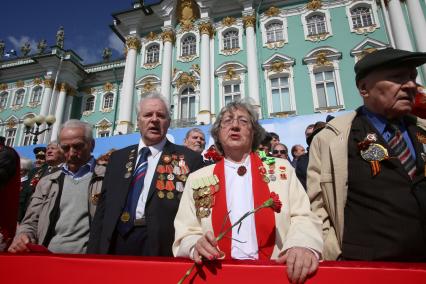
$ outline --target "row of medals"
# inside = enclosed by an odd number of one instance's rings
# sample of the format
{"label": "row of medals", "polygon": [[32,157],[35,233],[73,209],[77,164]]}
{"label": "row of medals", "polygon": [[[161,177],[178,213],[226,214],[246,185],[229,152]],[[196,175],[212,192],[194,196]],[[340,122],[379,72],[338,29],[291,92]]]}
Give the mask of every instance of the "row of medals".
{"label": "row of medals", "polygon": [[[269,169],[267,171],[266,168],[264,166],[260,166],[259,169],[259,171],[263,177],[264,182],[268,183],[272,181],[276,181],[277,178],[275,168],[276,170],[276,166],[274,162],[273,164],[268,165]],[[287,179],[286,168],[285,166],[279,166],[278,170],[278,174],[281,180],[285,180]]]}
{"label": "row of medals", "polygon": [[193,192],[193,196],[195,203],[196,210],[196,214],[198,218],[204,218],[209,216],[211,212],[211,209],[214,205],[215,199],[214,194],[219,191],[219,183],[218,185],[219,180],[215,174],[213,176],[201,178],[196,180],[192,183]]}
{"label": "row of medals", "polygon": [[[171,155],[163,155],[162,160],[163,164],[158,165],[156,170],[158,174],[158,179],[156,185],[157,192],[157,196],[161,199],[167,198],[168,199],[174,199],[175,195],[173,191],[175,188],[178,192],[182,192],[184,189],[184,184],[187,179],[187,174],[189,174],[189,169],[184,160],[184,155],[179,155],[173,154]],[[176,178],[177,180],[174,186],[173,182]],[[167,193],[164,193],[166,189]]]}

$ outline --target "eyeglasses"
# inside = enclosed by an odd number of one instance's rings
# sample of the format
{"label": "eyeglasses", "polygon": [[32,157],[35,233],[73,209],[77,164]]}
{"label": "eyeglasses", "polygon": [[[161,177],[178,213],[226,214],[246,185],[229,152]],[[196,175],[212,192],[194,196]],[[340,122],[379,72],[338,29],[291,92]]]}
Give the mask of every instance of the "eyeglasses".
{"label": "eyeglasses", "polygon": [[288,153],[287,150],[273,150],[272,153],[275,154],[287,154]]}
{"label": "eyeglasses", "polygon": [[225,117],[221,122],[221,126],[224,127],[228,127],[232,125],[233,125],[234,121],[237,121],[238,125],[244,127],[248,126],[250,124],[250,120],[248,118],[244,117],[233,118],[231,117]]}

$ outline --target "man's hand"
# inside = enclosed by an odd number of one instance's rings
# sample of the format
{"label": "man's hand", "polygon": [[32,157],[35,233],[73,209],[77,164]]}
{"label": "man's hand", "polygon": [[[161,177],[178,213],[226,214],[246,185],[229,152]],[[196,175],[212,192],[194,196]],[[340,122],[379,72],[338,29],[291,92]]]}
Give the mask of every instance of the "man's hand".
{"label": "man's hand", "polygon": [[287,271],[288,277],[291,283],[303,283],[309,275],[313,274],[317,269],[319,260],[312,251],[306,248],[300,247],[294,247],[287,250],[284,255],[278,258],[277,261],[279,263],[285,263],[287,266]]}
{"label": "man's hand", "polygon": [[31,251],[27,248],[26,244],[30,243],[34,243],[35,241],[30,239],[30,238],[27,234],[23,233],[22,233],[14,239],[8,250],[11,253],[13,253],[27,252]]}
{"label": "man's hand", "polygon": [[211,231],[207,231],[205,235],[200,238],[195,245],[194,250],[194,259],[196,263],[201,264],[202,262],[202,257],[203,257],[209,260],[213,260],[219,258],[221,254],[217,248],[217,242],[215,239],[215,237]]}

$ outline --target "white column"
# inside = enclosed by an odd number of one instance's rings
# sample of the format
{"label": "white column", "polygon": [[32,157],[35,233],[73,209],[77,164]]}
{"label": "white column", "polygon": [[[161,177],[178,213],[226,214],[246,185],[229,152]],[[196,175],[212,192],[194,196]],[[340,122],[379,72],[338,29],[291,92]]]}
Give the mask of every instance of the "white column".
{"label": "white column", "polygon": [[210,124],[211,112],[211,104],[210,71],[210,38],[213,33],[213,29],[211,23],[205,22],[200,24],[201,41],[200,50],[201,55],[200,64],[200,103],[199,112],[197,118],[197,124]]}
{"label": "white column", "polygon": [[385,4],[385,0],[380,0],[381,7],[383,14],[386,28],[390,43],[392,47],[395,47],[395,43],[393,35],[393,33],[389,17],[389,14],[387,8]]}
{"label": "white column", "polygon": [[121,92],[120,97],[118,124],[116,130],[117,134],[119,132],[123,134],[131,133],[133,129],[132,118],[133,108],[132,110],[133,103],[133,99],[135,80],[136,67],[137,53],[140,47],[140,41],[138,37],[133,36],[128,37],[126,42],[127,50],[127,54],[124,73],[123,80],[123,87]]}
{"label": "white column", "polygon": [[65,107],[64,118],[64,122],[70,119],[71,118],[71,114],[73,102],[75,93],[68,93],[66,99]]}
{"label": "white column", "polygon": [[407,27],[404,17],[401,5],[400,0],[388,0],[388,7],[391,24],[394,35],[395,42],[396,48],[406,50],[413,51],[413,46],[412,46]]}
{"label": "white column", "polygon": [[[408,10],[409,17],[414,34],[414,38],[416,42],[417,47],[417,51],[426,52],[426,21],[419,0],[405,0]],[[422,65],[423,75],[424,75],[423,79],[426,83],[426,65]]]}
{"label": "white column", "polygon": [[172,59],[172,48],[174,40],[174,34],[171,29],[167,29],[162,32],[163,46],[163,57],[162,66],[161,89],[161,93],[168,101],[170,105],[172,103],[171,94]]}
{"label": "white column", "polygon": [[52,94],[53,80],[49,79],[44,80],[44,82],[45,87],[43,94],[42,102],[40,110],[40,115],[42,115],[46,117],[49,113],[50,102],[51,100]]}
{"label": "white column", "polygon": [[249,95],[253,102],[258,108],[260,116],[261,118],[261,113],[259,93],[259,83],[258,68],[259,68],[258,64],[256,42],[256,36],[254,28],[255,27],[256,19],[254,15],[245,15],[243,18],[244,25],[246,30],[246,37],[247,59],[247,63],[249,90]]}
{"label": "white column", "polygon": [[63,117],[65,106],[67,90],[67,86],[66,83],[62,83],[60,87],[60,90],[56,106],[55,114],[56,122],[53,124],[52,129],[51,137],[50,141],[56,140],[59,132],[60,126],[62,125],[63,121]]}

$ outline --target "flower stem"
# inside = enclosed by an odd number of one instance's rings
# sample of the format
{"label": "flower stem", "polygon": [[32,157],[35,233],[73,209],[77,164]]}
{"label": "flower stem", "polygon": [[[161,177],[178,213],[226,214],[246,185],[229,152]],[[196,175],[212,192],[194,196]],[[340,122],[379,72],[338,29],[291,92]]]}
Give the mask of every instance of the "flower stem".
{"label": "flower stem", "polygon": [[195,267],[196,267],[196,263],[194,261],[194,264],[190,267],[192,268],[188,269],[184,276],[179,280],[178,284],[182,284],[185,280],[192,272]]}

